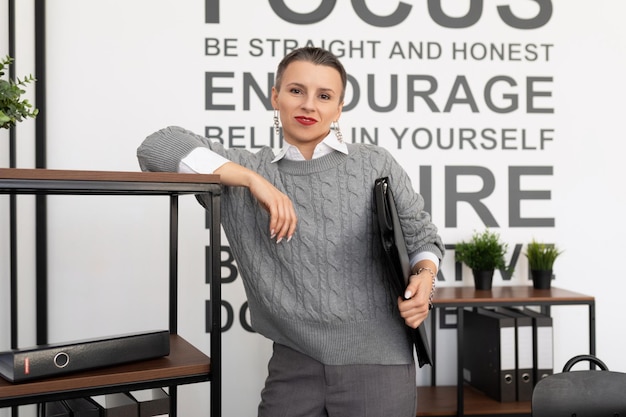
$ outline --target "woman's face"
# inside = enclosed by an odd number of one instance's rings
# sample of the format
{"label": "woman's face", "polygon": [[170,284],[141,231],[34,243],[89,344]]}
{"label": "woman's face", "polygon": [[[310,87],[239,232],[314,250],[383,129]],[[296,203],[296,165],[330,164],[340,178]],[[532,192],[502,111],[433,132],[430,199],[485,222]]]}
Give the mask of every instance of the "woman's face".
{"label": "woman's face", "polygon": [[337,70],[328,66],[318,65],[305,61],[294,61],[288,65],[284,72],[279,90],[272,88],[272,104],[275,109],[279,110],[282,124],[284,137],[287,142],[296,146],[315,146],[325,138],[329,132],[331,123],[338,120],[344,103],[340,101],[342,90],[341,76]]}

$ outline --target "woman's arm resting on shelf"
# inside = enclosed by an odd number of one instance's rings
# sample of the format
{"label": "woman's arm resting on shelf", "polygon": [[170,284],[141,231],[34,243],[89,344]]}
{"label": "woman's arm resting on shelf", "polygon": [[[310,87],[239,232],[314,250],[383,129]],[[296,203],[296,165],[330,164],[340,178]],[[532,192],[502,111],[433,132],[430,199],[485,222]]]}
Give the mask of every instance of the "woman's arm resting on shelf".
{"label": "woman's arm resting on shelf", "polygon": [[270,215],[270,232],[272,237],[276,237],[278,244],[284,237],[289,241],[295,232],[297,221],[297,217],[292,203],[288,196],[281,192],[262,176],[255,172],[233,162],[227,162],[214,171],[214,174],[220,175],[220,180],[222,184],[229,186],[240,186],[247,187],[254,196]]}

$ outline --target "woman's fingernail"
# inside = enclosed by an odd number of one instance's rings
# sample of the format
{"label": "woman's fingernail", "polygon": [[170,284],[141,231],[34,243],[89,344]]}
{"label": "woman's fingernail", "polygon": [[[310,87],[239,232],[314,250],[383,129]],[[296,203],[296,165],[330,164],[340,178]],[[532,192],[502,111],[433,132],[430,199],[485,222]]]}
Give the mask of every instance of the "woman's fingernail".
{"label": "woman's fingernail", "polygon": [[282,241],[282,237],[278,239],[277,239],[276,243],[278,244]]}
{"label": "woman's fingernail", "polygon": [[276,233],[274,229],[272,229],[270,233],[270,238],[273,239],[276,235]]}
{"label": "woman's fingernail", "polygon": [[404,298],[407,299],[411,298],[412,294],[411,291],[407,290],[404,295]]}

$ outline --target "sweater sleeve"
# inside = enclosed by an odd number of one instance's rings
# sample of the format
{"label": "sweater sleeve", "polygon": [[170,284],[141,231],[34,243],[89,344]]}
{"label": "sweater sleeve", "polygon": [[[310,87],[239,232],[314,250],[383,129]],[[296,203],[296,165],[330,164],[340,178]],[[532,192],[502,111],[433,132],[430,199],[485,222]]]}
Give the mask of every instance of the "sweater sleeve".
{"label": "sweater sleeve", "polygon": [[404,169],[393,159],[391,170],[391,185],[408,250],[413,256],[423,252],[430,252],[437,256],[441,262],[445,251],[443,243],[438,233],[438,228],[431,220],[430,214],[424,210],[424,200],[421,194],[415,191],[411,179]]}
{"label": "sweater sleeve", "polygon": [[137,149],[137,157],[142,171],[169,172],[178,172],[181,160],[196,148],[201,147],[210,148],[209,140],[184,129],[179,127],[167,127],[156,132],[148,136]]}
{"label": "sweater sleeve", "polygon": [[[185,129],[177,126],[171,126],[160,130],[148,136],[137,149],[137,157],[142,171],[169,172],[180,172],[181,162],[191,154],[195,156],[194,149],[203,148],[228,160],[258,172],[258,160],[253,153],[246,149],[227,149],[220,141],[214,141]],[[271,153],[271,149],[267,148],[260,151]]]}

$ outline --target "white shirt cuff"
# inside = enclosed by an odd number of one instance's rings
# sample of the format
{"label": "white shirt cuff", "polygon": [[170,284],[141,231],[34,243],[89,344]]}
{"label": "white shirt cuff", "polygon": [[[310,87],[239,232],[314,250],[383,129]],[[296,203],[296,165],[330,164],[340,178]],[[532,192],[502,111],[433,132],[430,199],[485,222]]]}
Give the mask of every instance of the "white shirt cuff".
{"label": "white shirt cuff", "polygon": [[184,158],[180,161],[178,169],[179,173],[213,174],[212,173],[227,162],[229,162],[229,160],[214,152],[207,148],[199,147],[191,152]]}
{"label": "white shirt cuff", "polygon": [[420,253],[415,253],[410,255],[410,263],[413,267],[415,265],[419,262],[423,260],[429,260],[433,262],[437,267],[437,271],[439,268],[440,263],[439,259],[434,253],[430,252],[418,252]]}

